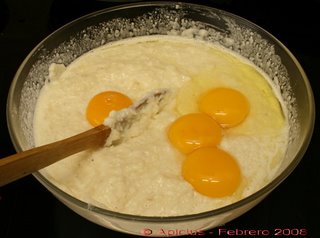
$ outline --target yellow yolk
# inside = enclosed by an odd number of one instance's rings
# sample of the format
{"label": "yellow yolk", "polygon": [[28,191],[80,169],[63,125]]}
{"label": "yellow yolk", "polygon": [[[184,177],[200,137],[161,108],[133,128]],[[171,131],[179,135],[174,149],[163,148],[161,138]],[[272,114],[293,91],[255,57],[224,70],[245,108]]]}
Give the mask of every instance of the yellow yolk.
{"label": "yellow yolk", "polygon": [[121,93],[113,91],[106,91],[98,94],[93,97],[90,101],[87,107],[86,114],[87,120],[89,121],[92,126],[97,126],[103,123],[105,119],[109,114],[111,111],[115,110],[119,110],[130,106],[132,103],[131,99],[125,95]]}
{"label": "yellow yolk", "polygon": [[219,123],[222,127],[226,128],[233,127],[241,123],[245,119],[249,112],[249,104],[245,96],[240,92],[236,90],[229,88],[216,88],[209,91],[203,95],[200,99],[198,103],[200,111],[208,114]]}
{"label": "yellow yolk", "polygon": [[189,153],[197,148],[205,146],[213,146],[217,145],[220,141],[222,136],[222,128],[209,116],[203,113],[191,113],[178,118],[178,119],[171,124],[168,130],[168,137],[171,142],[177,149],[183,153]]}
{"label": "yellow yolk", "polygon": [[238,164],[234,158],[231,155],[224,151],[215,147],[203,147],[194,151],[187,156],[183,163],[182,170],[182,175],[186,181],[187,181],[193,186],[195,190],[204,195],[215,198],[220,197],[231,195],[234,193],[240,184],[241,180],[241,172]]}
{"label": "yellow yolk", "polygon": [[168,135],[171,142],[176,148],[187,155],[182,166],[182,174],[185,180],[191,184],[197,192],[207,196],[217,198],[232,195],[237,189],[241,181],[241,170],[236,160],[228,153],[216,147],[220,142],[222,134],[222,128],[228,128],[236,126],[245,120],[249,112],[249,104],[247,98],[239,91],[229,88],[220,87],[211,89],[199,98],[198,105],[198,109],[201,113],[193,113],[184,115],[171,124],[169,128]]}

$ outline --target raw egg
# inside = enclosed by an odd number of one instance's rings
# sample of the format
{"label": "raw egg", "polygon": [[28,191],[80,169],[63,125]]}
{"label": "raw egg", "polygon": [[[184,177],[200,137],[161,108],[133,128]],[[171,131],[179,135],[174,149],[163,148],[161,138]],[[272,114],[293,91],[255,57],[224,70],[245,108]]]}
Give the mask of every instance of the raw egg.
{"label": "raw egg", "polygon": [[241,180],[241,172],[238,164],[236,160],[228,153],[216,147],[201,147],[188,155],[184,161],[182,167],[182,175],[186,181],[187,181],[193,186],[195,190],[202,194],[207,196],[216,198],[221,197],[232,195],[236,190],[240,184]]}
{"label": "raw egg", "polygon": [[226,128],[233,127],[241,123],[247,116],[249,112],[249,104],[247,98],[239,91],[234,89],[228,88],[214,88],[203,95],[200,99],[198,103],[200,111],[208,114],[219,123],[222,127]]}
{"label": "raw egg", "polygon": [[168,137],[172,144],[180,151],[185,154],[189,153],[197,148],[205,146],[213,146],[217,145],[220,141],[222,136],[222,129],[218,123],[209,116],[203,113],[190,113],[192,114],[187,114],[180,117],[176,120],[169,126],[168,133]]}
{"label": "raw egg", "polygon": [[97,126],[103,123],[105,119],[109,114],[110,112],[114,110],[118,110],[129,107],[131,104],[132,106],[132,100],[127,96],[119,92],[113,91],[106,91],[98,94],[93,97],[89,102],[87,107],[86,114],[87,119],[92,126]]}

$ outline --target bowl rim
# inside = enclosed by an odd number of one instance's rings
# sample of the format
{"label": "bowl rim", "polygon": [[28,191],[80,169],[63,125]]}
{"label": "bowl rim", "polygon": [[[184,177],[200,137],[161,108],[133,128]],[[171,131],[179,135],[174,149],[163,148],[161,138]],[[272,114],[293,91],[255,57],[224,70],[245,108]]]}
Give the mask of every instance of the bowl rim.
{"label": "bowl rim", "polygon": [[152,223],[157,222],[166,223],[188,221],[198,219],[202,219],[219,215],[242,207],[260,198],[264,198],[284,180],[287,178],[300,162],[307,149],[312,137],[315,120],[315,104],[312,89],[306,74],[298,61],[292,53],[279,40],[266,30],[252,22],[242,17],[220,9],[199,4],[183,2],[167,1],[152,1],[150,2],[136,2],[127,4],[123,4],[116,6],[103,9],[87,14],[61,26],[46,37],[37,45],[33,49],[27,56],[21,64],[16,73],[11,84],[8,95],[6,111],[7,119],[7,124],[12,143],[17,152],[24,150],[22,149],[16,129],[12,123],[15,119],[11,111],[13,104],[13,100],[14,90],[23,68],[36,51],[43,47],[44,43],[51,38],[51,36],[65,29],[81,22],[99,15],[124,9],[131,9],[141,7],[165,7],[170,6],[195,7],[206,10],[211,9],[224,15],[234,18],[252,26],[268,35],[274,41],[279,45],[292,60],[301,74],[306,87],[307,97],[310,103],[308,109],[309,114],[308,118],[307,129],[303,134],[303,139],[298,152],[294,155],[294,159],[289,163],[285,169],[270,182],[266,185],[252,194],[234,203],[215,209],[199,213],[174,216],[145,216],[121,213],[95,206],[82,201],[68,194],[56,186],[47,179],[39,172],[33,173],[34,177],[51,192],[60,197],[64,198],[69,202],[83,209],[88,210],[101,215],[121,219],[138,221],[146,223]]}

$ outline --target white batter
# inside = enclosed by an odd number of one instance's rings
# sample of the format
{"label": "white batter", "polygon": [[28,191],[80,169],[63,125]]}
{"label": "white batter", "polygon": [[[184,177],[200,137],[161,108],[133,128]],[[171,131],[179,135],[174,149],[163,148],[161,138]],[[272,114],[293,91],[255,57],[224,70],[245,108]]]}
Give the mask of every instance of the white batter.
{"label": "white batter", "polygon": [[[251,66],[247,65],[243,60],[230,54],[226,51],[199,41],[174,37],[144,37],[100,47],[82,56],[66,68],[62,65],[52,65],[50,69],[50,80],[42,90],[37,104],[34,122],[34,133],[36,145],[46,144],[81,132],[91,128],[85,116],[87,104],[93,96],[103,91],[112,90],[124,93],[135,102],[152,91],[161,88],[169,88],[172,97],[158,114],[152,117],[139,135],[117,145],[93,151],[85,151],[57,163],[41,171],[49,180],[68,193],[88,203],[118,212],[150,216],[166,216],[192,214],[214,209],[236,201],[255,192],[271,180],[286,149],[287,133],[286,119],[282,115],[281,108],[274,93],[267,80]],[[232,196],[217,199],[209,198],[198,193],[181,177],[181,165],[183,157],[169,143],[166,132],[168,125],[181,115],[193,110],[188,101],[197,95],[206,88],[220,85],[234,87],[246,95],[251,105],[250,114],[245,122],[237,128],[232,129],[223,138],[220,146],[236,158],[242,171],[243,181],[237,192]],[[249,83],[248,79],[259,78],[253,83]],[[216,75],[208,80],[210,73]]]}

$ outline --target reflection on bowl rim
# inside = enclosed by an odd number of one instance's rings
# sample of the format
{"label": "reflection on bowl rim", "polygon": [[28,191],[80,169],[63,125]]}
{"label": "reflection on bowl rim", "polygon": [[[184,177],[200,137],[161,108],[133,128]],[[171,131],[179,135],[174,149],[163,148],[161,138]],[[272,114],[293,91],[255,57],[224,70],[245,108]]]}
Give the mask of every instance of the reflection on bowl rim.
{"label": "reflection on bowl rim", "polygon": [[309,108],[310,114],[308,128],[303,134],[304,138],[302,139],[303,143],[295,157],[291,162],[281,173],[265,186],[254,193],[238,201],[220,208],[195,214],[162,217],[158,216],[144,216],[121,213],[97,207],[82,201],[74,197],[63,191],[53,184],[41,174],[38,171],[33,174],[45,187],[49,188],[60,196],[64,197],[70,202],[78,206],[83,209],[91,211],[105,216],[109,216],[122,219],[139,221],[148,223],[157,222],[165,223],[187,221],[206,218],[216,216],[237,209],[254,201],[259,198],[263,198],[267,195],[283,181],[295,168],[298,165],[307,149],[312,136],[315,118],[314,102],[312,90],[306,75],[298,61],[288,49],[278,40],[271,34],[265,30],[246,19],[228,12],[210,7],[190,3],[160,2],[141,2],[139,3],[126,4],[101,10],[88,14],[66,24],[55,31],[48,36],[35,47],[28,55],[19,68],[12,82],[8,97],[7,106],[7,119],[10,135],[15,148],[18,152],[22,150],[19,140],[14,128],[11,123],[14,119],[9,110],[12,104],[15,85],[24,66],[36,51],[42,47],[44,42],[52,35],[74,24],[79,21],[83,21],[94,16],[112,11],[128,8],[148,6],[167,6],[168,4],[177,5],[184,5],[201,7],[213,9],[233,18],[250,23],[260,30],[264,32],[276,42],[278,43],[294,62],[302,76],[307,90],[307,96],[310,103]]}

